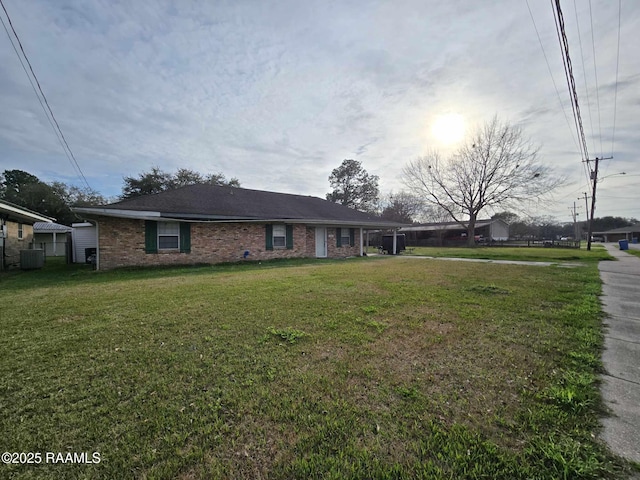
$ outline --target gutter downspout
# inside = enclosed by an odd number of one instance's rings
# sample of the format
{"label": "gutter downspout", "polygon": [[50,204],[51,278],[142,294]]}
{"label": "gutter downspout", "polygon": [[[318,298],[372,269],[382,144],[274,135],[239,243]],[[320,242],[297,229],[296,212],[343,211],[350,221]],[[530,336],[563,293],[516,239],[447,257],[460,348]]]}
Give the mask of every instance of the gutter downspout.
{"label": "gutter downspout", "polygon": [[6,220],[4,217],[0,217],[0,229],[2,232],[0,235],[2,239],[2,255],[0,259],[0,272],[6,269],[5,261],[6,253],[6,246],[5,235],[7,235],[6,226]]}
{"label": "gutter downspout", "polygon": [[98,221],[95,221],[96,229],[96,270],[98,271],[100,268],[100,248],[99,237],[100,229]]}

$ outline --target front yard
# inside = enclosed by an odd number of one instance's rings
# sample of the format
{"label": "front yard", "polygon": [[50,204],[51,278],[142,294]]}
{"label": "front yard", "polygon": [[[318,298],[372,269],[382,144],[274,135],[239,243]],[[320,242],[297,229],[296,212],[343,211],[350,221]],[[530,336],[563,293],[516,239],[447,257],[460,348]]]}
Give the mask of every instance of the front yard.
{"label": "front yard", "polygon": [[98,273],[81,270],[16,274],[0,278],[2,305],[0,321],[0,435],[3,452],[99,452],[100,464],[0,465],[0,477],[23,478],[354,478],[621,478],[629,467],[614,457],[597,440],[600,401],[597,380],[602,339],[597,266],[592,261],[575,268],[459,263],[425,259],[380,257],[339,261],[308,261]]}

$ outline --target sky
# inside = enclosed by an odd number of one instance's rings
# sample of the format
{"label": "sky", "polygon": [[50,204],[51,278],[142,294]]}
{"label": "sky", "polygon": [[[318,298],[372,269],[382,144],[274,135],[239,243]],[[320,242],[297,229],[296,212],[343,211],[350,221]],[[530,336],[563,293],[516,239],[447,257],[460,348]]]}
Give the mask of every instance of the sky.
{"label": "sky", "polygon": [[[120,195],[124,176],[135,176],[156,166],[169,172],[182,168],[239,178],[242,187],[323,197],[330,191],[328,176],[345,159],[357,159],[370,174],[378,175],[381,193],[403,191],[402,170],[406,163],[436,150],[446,157],[455,151],[461,133],[467,135],[495,116],[521,129],[539,148],[540,161],[568,179],[551,201],[529,205],[530,215],[549,215],[570,222],[575,201],[579,220],[586,218],[583,192],[590,192],[588,174],[580,152],[551,4],[544,0],[442,0],[348,1],[317,0],[232,1],[2,0],[55,116],[89,186],[108,197]],[[561,3],[589,157],[614,157],[601,162],[596,214],[640,218],[640,53],[640,3],[636,0],[565,0]],[[0,33],[0,169],[22,169],[45,181],[84,185],[43,111],[4,29]],[[9,29],[7,16],[0,8],[0,17]]]}

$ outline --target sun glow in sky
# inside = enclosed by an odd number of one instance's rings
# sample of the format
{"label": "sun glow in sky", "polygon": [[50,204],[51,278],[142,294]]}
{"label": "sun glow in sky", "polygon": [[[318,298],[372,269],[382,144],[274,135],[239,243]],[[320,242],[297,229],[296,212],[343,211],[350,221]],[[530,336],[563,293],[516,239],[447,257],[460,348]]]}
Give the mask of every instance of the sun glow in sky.
{"label": "sun glow in sky", "polygon": [[453,113],[448,113],[437,117],[432,125],[431,132],[438,142],[448,146],[458,143],[463,139],[465,132],[465,121],[461,114]]}

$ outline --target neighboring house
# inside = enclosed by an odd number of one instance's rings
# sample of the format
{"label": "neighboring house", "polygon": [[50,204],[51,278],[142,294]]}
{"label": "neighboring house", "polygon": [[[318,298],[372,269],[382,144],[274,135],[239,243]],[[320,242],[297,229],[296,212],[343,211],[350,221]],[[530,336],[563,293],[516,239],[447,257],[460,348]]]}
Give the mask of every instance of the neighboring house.
{"label": "neighboring house", "polygon": [[33,232],[34,236],[33,241],[34,248],[40,248],[44,250],[46,256],[66,256],[67,234],[72,232],[72,228],[67,226],[51,222],[36,222],[33,226]]}
{"label": "neighboring house", "polygon": [[[467,228],[462,227],[458,222],[444,222],[440,223],[428,223],[409,226],[401,228],[398,233],[405,233],[407,245],[418,246],[427,246],[460,245],[466,243]],[[478,239],[486,242],[493,241],[506,241],[509,237],[509,224],[500,219],[490,219],[488,220],[477,220],[475,227],[475,235]]]}
{"label": "neighboring house", "polygon": [[9,202],[0,200],[0,269],[4,269],[12,266],[20,266],[20,251],[34,248],[32,244],[34,238],[33,227],[34,223],[39,222],[51,223],[53,219],[37,213]]}
{"label": "neighboring house", "polygon": [[193,185],[152,195],[143,196],[99,207],[80,207],[73,209],[97,224],[97,268],[104,269],[138,265],[204,264],[239,261],[243,259],[258,260],[307,257],[334,258],[363,255],[363,230],[368,229],[396,229],[403,224],[385,221],[376,216],[361,212],[315,197],[209,185]]}
{"label": "neighboring house", "polygon": [[633,242],[634,237],[636,239],[635,242],[640,242],[640,224],[636,224],[631,226],[618,228],[606,231],[598,232],[593,232],[592,237],[596,238],[600,237],[606,242],[615,242],[621,240],[627,240]]}

